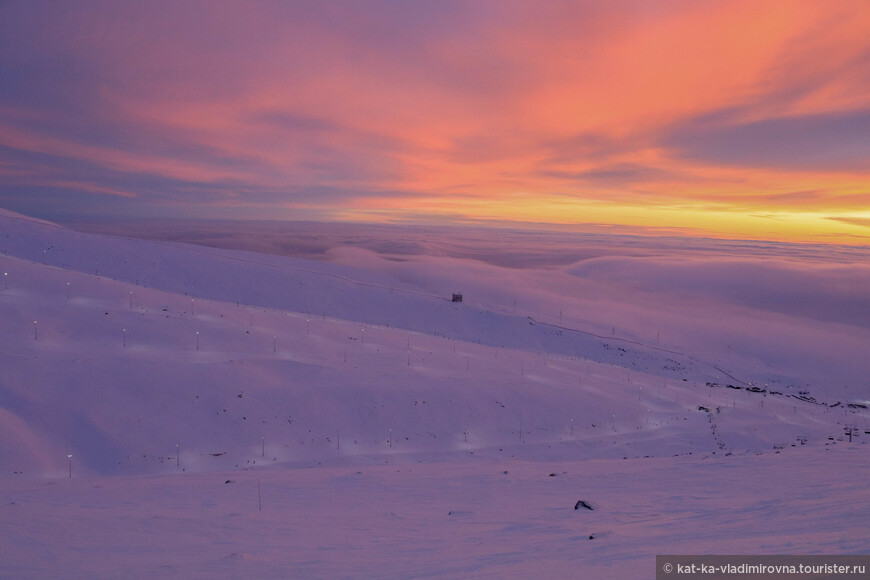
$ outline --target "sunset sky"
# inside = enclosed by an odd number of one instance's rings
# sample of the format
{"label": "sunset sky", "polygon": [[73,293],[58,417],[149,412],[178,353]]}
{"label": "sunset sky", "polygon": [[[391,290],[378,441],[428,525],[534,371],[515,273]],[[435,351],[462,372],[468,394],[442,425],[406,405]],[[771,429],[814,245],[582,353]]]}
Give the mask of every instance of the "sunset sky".
{"label": "sunset sky", "polygon": [[833,243],[870,245],[870,5],[866,0],[827,2],[476,1],[472,2],[387,0],[348,2],[83,2],[0,2],[0,207],[51,219],[142,217],[195,217],[419,223],[498,224]]}

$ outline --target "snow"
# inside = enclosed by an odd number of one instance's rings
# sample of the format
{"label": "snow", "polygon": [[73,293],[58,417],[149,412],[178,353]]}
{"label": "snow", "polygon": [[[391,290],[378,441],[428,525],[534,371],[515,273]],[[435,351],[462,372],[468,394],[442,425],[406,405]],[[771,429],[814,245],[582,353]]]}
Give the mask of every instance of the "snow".
{"label": "snow", "polygon": [[[868,516],[866,445],[806,446],[787,453],[699,459],[694,457],[546,462],[514,460],[256,470],[143,477],[83,478],[31,481],[4,479],[0,526],[4,540],[0,549],[4,577],[51,578],[63,571],[67,578],[207,578],[402,578],[653,577],[655,553],[759,553],[833,554],[866,553]],[[579,499],[587,499],[595,511],[572,509]]]}
{"label": "snow", "polygon": [[[0,577],[253,577],[264,578],[417,577],[653,577],[656,553],[862,553],[870,549],[866,493],[868,411],[867,302],[860,289],[867,266],[784,261],[769,266],[814,291],[774,307],[758,288],[739,287],[740,271],[757,271],[757,256],[731,257],[723,270],[679,257],[617,260],[557,268],[516,270],[466,259],[422,257],[397,262],[358,248],[331,252],[331,262],[82,233],[4,211],[0,213],[0,513]],[[846,302],[843,312],[817,306],[826,295]],[[449,294],[460,287],[467,301],[455,305]],[[573,510],[581,498],[596,509]],[[694,271],[706,280],[686,285]],[[789,288],[772,283],[774,295]]]}

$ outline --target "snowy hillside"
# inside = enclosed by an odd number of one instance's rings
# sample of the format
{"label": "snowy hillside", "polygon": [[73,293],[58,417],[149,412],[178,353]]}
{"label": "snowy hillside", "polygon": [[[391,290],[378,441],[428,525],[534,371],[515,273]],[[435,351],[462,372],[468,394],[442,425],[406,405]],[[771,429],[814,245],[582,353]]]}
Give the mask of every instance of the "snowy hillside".
{"label": "snowy hillside", "polygon": [[[333,263],[82,233],[3,211],[0,218],[0,486],[4,495],[0,532],[7,547],[24,528],[34,542],[54,542],[57,560],[83,574],[132,577],[149,552],[104,558],[102,567],[66,552],[66,539],[42,537],[46,502],[72,502],[77,520],[103,522],[88,506],[88,489],[100,489],[109,512],[139,517],[179,517],[171,501],[192,510],[169,535],[182,544],[199,522],[212,526],[228,557],[202,568],[181,556],[166,564],[165,574],[191,577],[221,570],[272,578],[296,565],[294,577],[355,576],[353,561],[364,562],[362,577],[377,577],[384,546],[359,547],[361,530],[409,526],[415,531],[396,553],[395,577],[420,576],[455,548],[450,536],[479,538],[482,543],[441,574],[509,576],[501,566],[511,564],[528,573],[537,569],[532,551],[499,558],[494,543],[596,540],[610,546],[586,564],[619,576],[621,569],[646,570],[643,558],[660,552],[723,551],[718,541],[757,554],[759,545],[739,543],[758,506],[738,491],[728,491],[745,522],[715,534],[710,544],[679,544],[705,524],[681,521],[680,510],[714,509],[697,498],[719,484],[731,490],[768,469],[780,485],[764,479],[758,493],[788,495],[801,477],[814,492],[802,500],[809,511],[830,507],[821,489],[832,484],[829,472],[814,484],[807,464],[866,465],[870,398],[866,383],[867,324],[796,315],[794,310],[713,304],[622,282],[618,293],[583,280],[594,271],[619,282],[611,264],[519,272],[466,260],[430,259],[404,264],[349,247],[333,255]],[[265,521],[244,520],[238,530],[279,525],[287,506],[305,500],[307,518],[340,518],[331,493],[356,521],[341,550],[362,550],[350,559],[295,551],[278,558],[279,539],[257,548],[231,531],[239,511],[278,509]],[[858,516],[837,508],[826,517],[852,539],[832,538],[822,551],[867,551],[870,539]],[[545,513],[585,492],[610,515],[597,512],[583,531],[569,531],[573,510]],[[782,505],[782,542],[771,542],[771,550],[812,550],[795,517]],[[23,543],[1,555],[0,576],[25,576],[34,550]],[[268,503],[243,508],[227,481],[244,482],[248,495],[261,478]],[[319,527],[298,544],[316,552],[335,540]],[[549,553],[555,577],[584,564]],[[654,521],[667,528],[668,546],[644,539]],[[381,502],[373,513],[344,503],[374,496]],[[867,500],[865,492],[844,481],[841,491],[853,501]],[[686,508],[665,488],[684,485],[690,498]],[[416,570],[409,562],[428,540],[436,540]],[[502,525],[483,518],[481,509],[504,512]],[[128,485],[139,502],[121,508]],[[52,577],[50,562],[31,576]],[[449,301],[456,290],[465,291],[464,303]],[[188,502],[202,493],[201,514]],[[716,474],[693,476],[704,465]]]}

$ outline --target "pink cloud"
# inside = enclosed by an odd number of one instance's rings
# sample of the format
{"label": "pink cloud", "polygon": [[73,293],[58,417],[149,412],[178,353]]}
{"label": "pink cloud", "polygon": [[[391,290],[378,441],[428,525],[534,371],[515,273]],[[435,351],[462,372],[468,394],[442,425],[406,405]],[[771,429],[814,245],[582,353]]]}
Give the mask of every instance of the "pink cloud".
{"label": "pink cloud", "polygon": [[[866,100],[867,12],[844,2],[831,7],[803,1],[789,6],[740,2],[695,4],[630,2],[478,3],[365,3],[338,6],[318,3],[111,4],[99,9],[61,4],[48,11],[38,3],[5,7],[0,46],[10,81],[0,93],[0,126],[4,127],[0,160],[20,183],[0,196],[23,207],[50,173],[56,183],[83,183],[77,191],[122,190],[133,195],[126,211],[169,204],[207,210],[217,204],[273,217],[284,208],[302,207],[331,214],[446,215],[509,219],[506,214],[488,215],[460,202],[492,200],[490,207],[505,205],[518,193],[552,204],[556,198],[635,207],[690,205],[702,211],[712,202],[720,211],[743,212],[750,198],[761,210],[775,199],[779,209],[791,210],[786,193],[804,189],[819,193],[799,200],[793,211],[822,207],[835,197],[842,208],[857,207],[853,184],[863,176],[868,154],[856,139],[870,106]],[[529,204],[530,221],[552,219]],[[70,213],[87,198],[70,196]],[[680,228],[673,220],[652,225]]]}

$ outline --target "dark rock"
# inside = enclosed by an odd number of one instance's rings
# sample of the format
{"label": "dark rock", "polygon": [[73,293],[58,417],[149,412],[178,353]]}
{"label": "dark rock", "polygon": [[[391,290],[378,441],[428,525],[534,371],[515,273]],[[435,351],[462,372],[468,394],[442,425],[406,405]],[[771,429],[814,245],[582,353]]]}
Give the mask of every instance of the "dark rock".
{"label": "dark rock", "polygon": [[578,500],[573,508],[578,511],[581,507],[586,509],[589,510],[593,510],[594,508],[585,501],[583,500]]}

